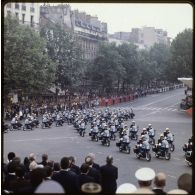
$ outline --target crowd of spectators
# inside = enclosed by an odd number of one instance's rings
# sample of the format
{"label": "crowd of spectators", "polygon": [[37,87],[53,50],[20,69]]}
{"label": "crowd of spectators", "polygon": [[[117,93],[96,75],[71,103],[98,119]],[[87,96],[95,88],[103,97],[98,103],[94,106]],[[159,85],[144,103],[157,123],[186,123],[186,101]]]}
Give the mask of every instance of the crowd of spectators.
{"label": "crowd of spectators", "polygon": [[172,194],[192,194],[192,176],[187,173],[181,175],[177,181],[178,189],[174,189],[168,192],[163,189],[166,187],[166,174],[162,172],[156,174],[153,169],[145,167],[138,169],[135,173],[135,178],[137,181],[137,186],[130,183],[125,183],[117,187],[118,172],[118,168],[113,165],[113,158],[111,155],[107,155],[105,165],[101,166],[95,162],[95,156],[93,153],[89,153],[85,158],[81,166],[76,165],[75,158],[72,156],[68,157],[66,156],[62,157],[60,162],[55,162],[49,159],[48,154],[42,154],[42,162],[37,162],[36,155],[32,153],[21,162],[21,158],[16,156],[14,152],[10,152],[7,156],[8,158],[7,163],[3,162],[2,168],[3,172],[3,186],[2,188],[4,193],[54,193],[77,194],[87,194],[91,193],[108,194],[157,194],[161,195]]}

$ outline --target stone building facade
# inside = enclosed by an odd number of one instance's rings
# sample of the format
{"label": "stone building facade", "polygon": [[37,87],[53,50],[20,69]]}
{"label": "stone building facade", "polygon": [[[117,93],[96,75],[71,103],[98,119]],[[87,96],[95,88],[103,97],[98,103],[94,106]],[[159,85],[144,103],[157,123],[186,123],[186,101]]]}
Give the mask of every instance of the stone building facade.
{"label": "stone building facade", "polygon": [[98,17],[89,15],[84,12],[79,12],[78,10],[74,10],[72,11],[70,6],[69,5],[59,4],[61,5],[53,6],[45,5],[40,7],[40,15],[54,23],[57,23],[64,27],[66,30],[70,30],[77,35],[79,43],[82,49],[83,59],[86,59],[91,60],[95,58],[97,54],[99,46],[101,42],[107,41],[107,24],[99,21]]}
{"label": "stone building facade", "polygon": [[32,27],[36,30],[38,31],[39,27],[40,10],[40,6],[39,3],[19,3],[15,2],[17,3],[7,3],[4,7],[4,15],[5,17],[9,14],[13,15],[17,17],[20,23],[20,24],[24,25],[28,25]]}

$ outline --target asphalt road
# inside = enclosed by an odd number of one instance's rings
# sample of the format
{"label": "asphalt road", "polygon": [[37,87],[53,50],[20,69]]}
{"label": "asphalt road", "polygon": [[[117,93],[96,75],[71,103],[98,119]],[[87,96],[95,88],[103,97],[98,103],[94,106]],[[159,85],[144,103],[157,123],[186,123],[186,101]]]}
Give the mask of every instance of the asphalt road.
{"label": "asphalt road", "polygon": [[[137,186],[137,182],[135,176],[135,172],[138,168],[145,167],[153,168],[157,172],[164,172],[167,176],[167,184],[165,189],[166,191],[177,188],[177,178],[183,173],[192,173],[192,168],[188,167],[184,161],[184,154],[182,148],[183,144],[192,136],[192,118],[179,109],[179,104],[184,96],[184,88],[173,90],[164,93],[151,95],[141,98],[129,103],[123,103],[114,107],[127,108],[131,106],[135,113],[135,120],[139,127],[141,129],[151,123],[156,131],[156,139],[159,137],[160,133],[164,131],[166,127],[169,127],[175,136],[175,151],[173,152],[170,160],[160,159],[155,158],[153,152],[151,161],[149,162],[137,159],[132,149],[131,150],[131,154],[120,153],[116,145],[116,141],[111,141],[110,147],[102,146],[100,142],[92,142],[88,134],[89,128],[87,130],[86,137],[80,137],[77,132],[71,125],[64,124],[64,127],[53,127],[49,129],[44,129],[38,128],[32,131],[10,131],[3,135],[3,156],[6,161],[8,152],[12,151],[23,160],[25,156],[27,156],[33,151],[37,156],[37,162],[41,161],[41,155],[46,152],[51,160],[60,162],[61,157],[72,155],[76,157],[76,164],[80,166],[84,161],[85,156],[90,152],[96,153],[96,162],[101,165],[105,164],[106,155],[112,155],[114,159],[114,165],[118,167],[119,176],[117,181],[118,185],[128,182],[132,183]],[[136,141],[131,141],[131,148],[135,145]],[[130,124],[131,120],[126,123]]]}

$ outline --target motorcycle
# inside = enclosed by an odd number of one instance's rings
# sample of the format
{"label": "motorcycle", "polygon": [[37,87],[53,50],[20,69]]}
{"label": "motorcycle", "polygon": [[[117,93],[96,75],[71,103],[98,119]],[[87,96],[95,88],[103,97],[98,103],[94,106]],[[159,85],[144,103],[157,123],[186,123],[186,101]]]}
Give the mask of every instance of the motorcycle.
{"label": "motorcycle", "polygon": [[116,146],[119,147],[119,151],[121,152],[125,152],[129,154],[130,154],[131,148],[130,149],[130,144],[129,143],[125,143],[121,141],[120,141],[116,143]]}
{"label": "motorcycle", "polygon": [[[175,150],[174,139],[172,141],[167,139],[166,137],[164,138],[168,141],[170,150],[172,152]],[[174,138],[174,135],[173,136]]]}
{"label": "motorcycle", "polygon": [[170,154],[169,149],[164,149],[160,148],[160,146],[161,145],[157,144],[152,148],[152,150],[155,154],[156,159],[157,158],[162,157],[166,159],[166,160],[170,160],[171,156],[171,152]]}
{"label": "motorcycle", "polygon": [[136,156],[138,159],[143,158],[147,160],[147,161],[151,161],[151,158],[150,149],[144,149],[140,147],[142,146],[140,143],[139,145],[135,145],[135,146],[134,150],[133,150],[136,155]]}
{"label": "motorcycle", "polygon": [[192,151],[187,151],[186,154],[185,160],[188,166],[192,167]]}
{"label": "motorcycle", "polygon": [[102,145],[105,145],[109,147],[110,145],[110,138],[108,137],[101,136],[100,138],[99,136],[99,140],[101,140]]}
{"label": "motorcycle", "polygon": [[15,123],[16,124],[11,124],[10,129],[10,131],[17,130],[21,130],[22,126],[21,124]]}
{"label": "motorcycle", "polygon": [[84,137],[85,133],[85,129],[81,128],[79,128],[79,132],[80,136]]}
{"label": "motorcycle", "polygon": [[41,126],[43,130],[45,128],[50,128],[52,124],[49,120],[48,122],[42,122]]}
{"label": "motorcycle", "polygon": [[31,123],[29,124],[24,124],[23,129],[23,131],[28,130],[33,130],[32,124]]}
{"label": "motorcycle", "polygon": [[89,136],[91,136],[91,140],[94,141],[98,142],[99,138],[98,137],[98,133],[91,132],[90,131]]}
{"label": "motorcycle", "polygon": [[115,140],[116,138],[115,132],[111,131],[110,132],[110,136],[111,134],[110,138],[111,140]]}
{"label": "motorcycle", "polygon": [[56,120],[56,127],[61,126],[63,126],[63,122],[61,118],[60,120]]}

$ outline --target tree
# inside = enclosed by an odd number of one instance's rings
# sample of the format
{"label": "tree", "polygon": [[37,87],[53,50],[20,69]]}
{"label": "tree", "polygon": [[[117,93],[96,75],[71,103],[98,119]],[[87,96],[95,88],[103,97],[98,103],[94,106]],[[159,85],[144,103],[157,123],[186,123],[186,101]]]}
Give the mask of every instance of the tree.
{"label": "tree", "polygon": [[123,75],[124,71],[124,69],[121,65],[121,59],[122,59],[119,53],[118,52],[115,44],[111,43],[112,44],[104,44],[100,45],[99,52],[98,56],[95,59],[91,69],[91,73],[90,73],[92,81],[98,82],[102,86],[102,90],[108,94],[111,92],[116,84],[120,79]]}
{"label": "tree", "polygon": [[125,85],[135,84],[137,80],[138,60],[138,56],[136,48],[136,46],[132,44],[128,44],[124,43],[123,44],[118,46],[118,51],[121,57],[122,57],[121,64],[124,70],[123,73],[124,71],[123,78],[122,76],[123,80],[122,87],[123,85],[123,90],[124,92]]}
{"label": "tree", "polygon": [[171,66],[169,72],[167,70],[167,73],[172,80],[176,80],[179,77],[192,77],[192,41],[193,43],[192,34],[192,29],[185,29],[183,32],[179,33],[176,37],[172,42],[171,47]]}
{"label": "tree", "polygon": [[63,90],[74,87],[80,84],[83,77],[83,75],[85,71],[85,69],[83,61],[81,57],[82,53],[80,48],[78,44],[77,45],[78,40],[78,36],[77,38],[71,31],[65,31],[65,29],[61,26],[57,24],[55,24],[49,21],[47,21],[41,28],[40,35],[45,39],[47,43],[47,51],[48,55],[52,61],[56,64],[57,68],[56,67],[55,81],[55,85],[59,87]]}
{"label": "tree", "polygon": [[29,27],[19,25],[17,19],[12,17],[8,15],[5,19],[4,24],[4,72],[3,70],[4,76],[4,91],[6,94],[12,90],[16,89],[20,89],[24,92],[31,93],[36,93],[40,92],[49,87],[53,80],[54,75],[55,67],[51,61],[45,53],[45,44],[44,40],[40,37],[38,33],[33,30]]}
{"label": "tree", "polygon": [[166,73],[167,69],[170,65],[170,47],[164,44],[160,43],[155,43],[151,48],[149,52],[150,56],[150,61],[152,64],[151,71],[153,71],[153,79],[158,80],[167,80],[167,75]]}

